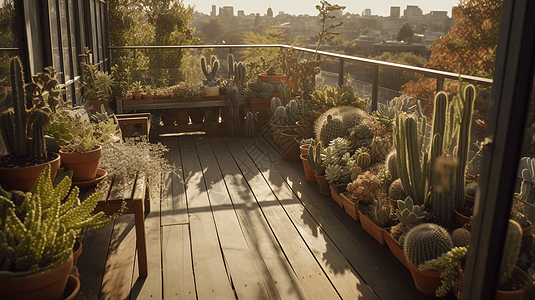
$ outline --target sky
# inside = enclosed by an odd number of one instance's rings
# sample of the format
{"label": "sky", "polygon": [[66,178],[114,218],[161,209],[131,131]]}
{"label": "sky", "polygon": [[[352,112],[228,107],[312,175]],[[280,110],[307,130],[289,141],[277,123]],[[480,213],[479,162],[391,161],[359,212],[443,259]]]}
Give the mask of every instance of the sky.
{"label": "sky", "polygon": [[[320,3],[319,0],[315,1],[309,0],[272,0],[268,1],[234,0],[183,0],[185,4],[195,5],[196,12],[197,11],[209,14],[213,5],[217,5],[217,12],[219,7],[226,6],[233,6],[235,15],[236,15],[238,10],[244,10],[247,15],[251,13],[259,13],[262,15],[267,12],[268,7],[271,7],[275,16],[280,11],[296,15],[302,14],[317,15],[316,5]],[[420,7],[424,14],[434,11],[446,11],[451,18],[451,9],[458,4],[459,0],[408,0],[383,0],[361,1],[351,1],[343,0],[339,2],[331,0],[328,3],[343,5],[347,7],[345,12],[362,14],[363,10],[367,8],[371,9],[372,15],[386,16],[390,15],[390,6],[399,6],[401,9],[401,15],[403,15],[403,10],[409,5],[416,5]]]}

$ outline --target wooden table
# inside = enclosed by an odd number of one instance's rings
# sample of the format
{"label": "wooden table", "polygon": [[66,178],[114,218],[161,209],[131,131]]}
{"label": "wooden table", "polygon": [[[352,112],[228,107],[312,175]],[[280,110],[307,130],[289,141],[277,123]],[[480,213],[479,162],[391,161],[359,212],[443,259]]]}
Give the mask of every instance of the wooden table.
{"label": "wooden table", "polygon": [[[145,217],[144,213],[150,211],[150,199],[148,196],[147,179],[144,173],[141,172],[137,174],[133,174],[127,178],[118,179],[106,178],[102,188],[102,194],[94,213],[102,211],[107,215],[112,215],[120,210],[124,201],[126,205],[126,209],[125,214],[134,213],[135,217],[136,237],[136,246],[138,253],[139,276],[143,277],[147,277],[147,251],[145,233]],[[85,195],[83,199],[94,193],[95,187],[85,190]]]}

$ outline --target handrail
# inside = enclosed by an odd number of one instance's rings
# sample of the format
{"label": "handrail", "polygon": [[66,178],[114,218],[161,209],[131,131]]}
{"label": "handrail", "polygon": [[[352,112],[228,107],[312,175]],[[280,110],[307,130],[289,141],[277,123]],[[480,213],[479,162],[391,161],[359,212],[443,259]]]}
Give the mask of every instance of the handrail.
{"label": "handrail", "polygon": [[326,56],[331,58],[335,58],[339,60],[338,77],[338,85],[343,85],[343,71],[345,61],[350,61],[356,63],[363,64],[372,67],[373,76],[371,100],[371,107],[372,111],[377,109],[377,105],[379,94],[379,68],[387,69],[425,75],[423,76],[437,79],[436,92],[443,90],[444,79],[458,80],[460,76],[464,82],[491,87],[493,83],[492,79],[485,78],[467,75],[462,75],[455,73],[394,63],[375,60],[367,58],[358,57],[322,51],[317,51],[312,49],[281,44],[254,44],[252,45],[179,45],[157,46],[108,46],[111,58],[111,50],[148,49],[185,49],[228,48],[231,53],[234,48],[276,48],[291,49],[312,54],[318,54],[321,56]]}

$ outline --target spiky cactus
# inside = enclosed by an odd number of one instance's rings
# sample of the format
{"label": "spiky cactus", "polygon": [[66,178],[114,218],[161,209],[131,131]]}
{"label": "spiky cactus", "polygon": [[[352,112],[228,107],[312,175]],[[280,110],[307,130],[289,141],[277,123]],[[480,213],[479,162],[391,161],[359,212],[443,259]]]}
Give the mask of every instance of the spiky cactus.
{"label": "spiky cactus", "polygon": [[211,55],[210,63],[208,66],[204,57],[201,57],[201,68],[203,73],[206,78],[207,79],[202,82],[206,86],[215,86],[217,83],[216,76],[219,69],[219,61],[216,56]]}
{"label": "spiky cactus", "polygon": [[389,152],[391,145],[389,138],[386,138],[374,137],[371,144],[371,153],[370,151],[371,158],[373,163],[376,163],[384,161]]}
{"label": "spiky cactus", "polygon": [[371,145],[373,138],[373,131],[368,125],[362,124],[360,124],[350,129],[349,139],[352,143],[354,148],[367,147]]}
{"label": "spiky cactus", "polygon": [[395,180],[399,178],[399,174],[398,174],[396,158],[397,154],[395,150],[394,150],[388,154],[385,160],[387,170],[388,170],[391,176],[392,180]]}
{"label": "spiky cactus", "polygon": [[499,280],[499,284],[503,284],[507,282],[511,278],[514,267],[517,261],[522,241],[522,230],[520,226],[517,222],[513,220],[509,220],[509,221],[506,239],[504,245],[503,256],[502,254]]}
{"label": "spiky cactus", "polygon": [[289,123],[289,125],[293,125],[299,120],[300,112],[299,103],[294,98],[287,103],[286,108],[286,112],[288,117]]}
{"label": "spiky cactus", "polygon": [[286,112],[286,108],[283,106],[278,106],[271,118],[271,123],[272,125],[281,126],[288,126],[289,124],[289,120]]}
{"label": "spiky cactus", "polygon": [[338,137],[346,135],[346,132],[342,120],[338,118],[334,118],[332,115],[328,115],[325,121],[321,123],[321,127],[316,132],[317,140],[325,144],[329,144],[330,141]]}
{"label": "spiky cactus", "polygon": [[229,54],[227,57],[227,66],[229,74],[229,78],[232,79],[232,78],[235,74],[235,67],[234,58],[233,54]]}
{"label": "spiky cactus", "polygon": [[[418,205],[424,204],[427,192],[426,188],[427,158],[428,153],[422,150],[424,143],[424,135],[419,134],[418,123],[414,117],[404,114],[398,114],[394,126],[394,143],[397,154],[396,158],[397,160],[398,171],[405,191],[414,201]],[[425,116],[420,126],[424,129],[427,123]]]}
{"label": "spiky cactus", "polygon": [[314,129],[317,140],[326,144],[331,140],[337,137],[348,136],[351,132],[351,130],[364,121],[370,118],[363,110],[354,107],[344,106],[336,107],[331,108],[325,112],[319,117],[316,120],[314,124]]}
{"label": "spiky cactus", "polygon": [[254,135],[256,131],[255,126],[255,118],[254,114],[250,111],[249,111],[246,116],[245,127],[245,135],[249,137],[255,136]]}
{"label": "spiky cactus", "polygon": [[371,163],[371,157],[369,153],[368,154],[368,150],[366,147],[362,147],[357,150],[357,155],[356,162],[358,166],[362,168],[363,171],[368,169],[370,167]]}
{"label": "spiky cactus", "polygon": [[396,209],[396,215],[399,221],[404,224],[407,228],[411,228],[420,224],[423,223],[428,214],[425,210],[425,205],[415,205],[411,197],[406,197],[405,201],[399,200],[397,201],[398,209]]}
{"label": "spiky cactus", "polygon": [[439,225],[432,223],[425,223],[416,226],[409,230],[404,239],[404,253],[408,261],[417,266],[425,262],[439,257],[450,250],[454,247],[451,237],[445,229]]}
{"label": "spiky cactus", "polygon": [[376,201],[371,213],[372,218],[373,222],[377,224],[380,227],[386,227],[390,225],[392,212],[392,209],[391,204],[385,201]]}
{"label": "spiky cactus", "polygon": [[281,99],[277,97],[273,97],[271,100],[270,105],[270,113],[273,114],[275,113],[276,109],[280,106],[282,106]]}
{"label": "spiky cactus", "polygon": [[323,173],[322,168],[323,170],[322,159],[321,154],[322,146],[321,142],[314,146],[311,145],[308,152],[307,157],[308,162],[311,168],[319,174]]}
{"label": "spiky cactus", "polygon": [[388,191],[388,194],[392,200],[403,200],[407,197],[402,184],[401,179],[397,178],[399,179],[394,180],[391,184]]}
{"label": "spiky cactus", "polygon": [[232,86],[227,90],[228,102],[228,112],[229,118],[228,125],[229,133],[234,136],[237,136],[239,132],[240,121],[239,112],[239,93],[237,87]]}
{"label": "spiky cactus", "polygon": [[455,246],[458,247],[466,247],[469,245],[470,241],[471,233],[466,229],[462,228],[458,228],[452,232],[452,240]]}

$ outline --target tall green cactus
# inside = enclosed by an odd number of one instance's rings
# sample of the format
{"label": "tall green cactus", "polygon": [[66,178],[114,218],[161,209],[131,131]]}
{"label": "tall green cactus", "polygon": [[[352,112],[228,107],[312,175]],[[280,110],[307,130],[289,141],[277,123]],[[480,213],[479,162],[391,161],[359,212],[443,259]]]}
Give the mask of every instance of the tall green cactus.
{"label": "tall green cactus", "polygon": [[310,166],[314,171],[321,173],[322,165],[322,161],[321,152],[322,146],[321,142],[314,146],[310,146],[307,156],[307,159]]}
{"label": "tall green cactus", "polygon": [[229,54],[227,58],[227,66],[229,74],[229,78],[232,79],[232,78],[235,74],[236,70],[235,69],[234,57],[233,54]]}
{"label": "tall green cactus", "polygon": [[256,131],[255,126],[255,118],[254,114],[250,111],[246,114],[245,127],[245,135],[249,137],[255,136],[254,135]]}
{"label": "tall green cactus", "polygon": [[386,160],[386,169],[390,172],[392,180],[395,180],[399,178],[396,159],[397,155],[396,151],[394,150],[387,155]]}
{"label": "tall green cactus", "polygon": [[[439,223],[446,224],[452,221],[454,216],[455,200],[451,195],[454,189],[454,183],[451,177],[453,172],[439,172],[435,170],[439,158],[443,156],[444,137],[446,129],[446,125],[448,106],[447,95],[443,92],[439,92],[435,97],[434,111],[433,116],[432,138],[431,147],[429,154],[429,163],[427,173],[430,190],[429,199],[433,212],[436,216]],[[449,180],[443,180],[445,176],[450,176]],[[445,182],[449,182],[449,186],[443,186]]]}
{"label": "tall green cactus", "polygon": [[425,262],[439,257],[450,250],[454,247],[451,237],[445,229],[439,225],[432,223],[425,223],[416,226],[409,230],[405,237],[404,244],[404,253],[407,259],[412,263],[417,266]]}
{"label": "tall green cactus", "polygon": [[239,93],[237,87],[232,86],[227,90],[228,102],[228,112],[229,116],[228,127],[229,133],[234,136],[237,136],[239,132],[240,119],[239,116]]}
{"label": "tall green cactus", "polygon": [[[426,177],[428,154],[422,150],[424,142],[424,137],[425,133],[419,135],[418,130],[418,124],[415,118],[406,114],[401,113],[396,116],[394,131],[394,143],[397,154],[397,165],[399,174],[406,194],[412,198],[417,205],[424,204],[427,192],[426,181]],[[422,125],[426,126],[426,119],[424,116]]]}
{"label": "tall green cactus", "polygon": [[26,98],[24,86],[22,66],[20,61],[18,58],[11,61],[11,74],[12,92],[14,115],[13,122],[14,135],[13,133],[14,147],[14,156],[21,157],[27,155],[28,151],[26,144],[27,140],[26,121],[27,123]]}
{"label": "tall green cactus", "polygon": [[499,282],[501,284],[505,283],[511,278],[514,267],[517,261],[522,242],[522,230],[520,226],[517,222],[513,220],[509,220],[508,228],[501,262]]}

